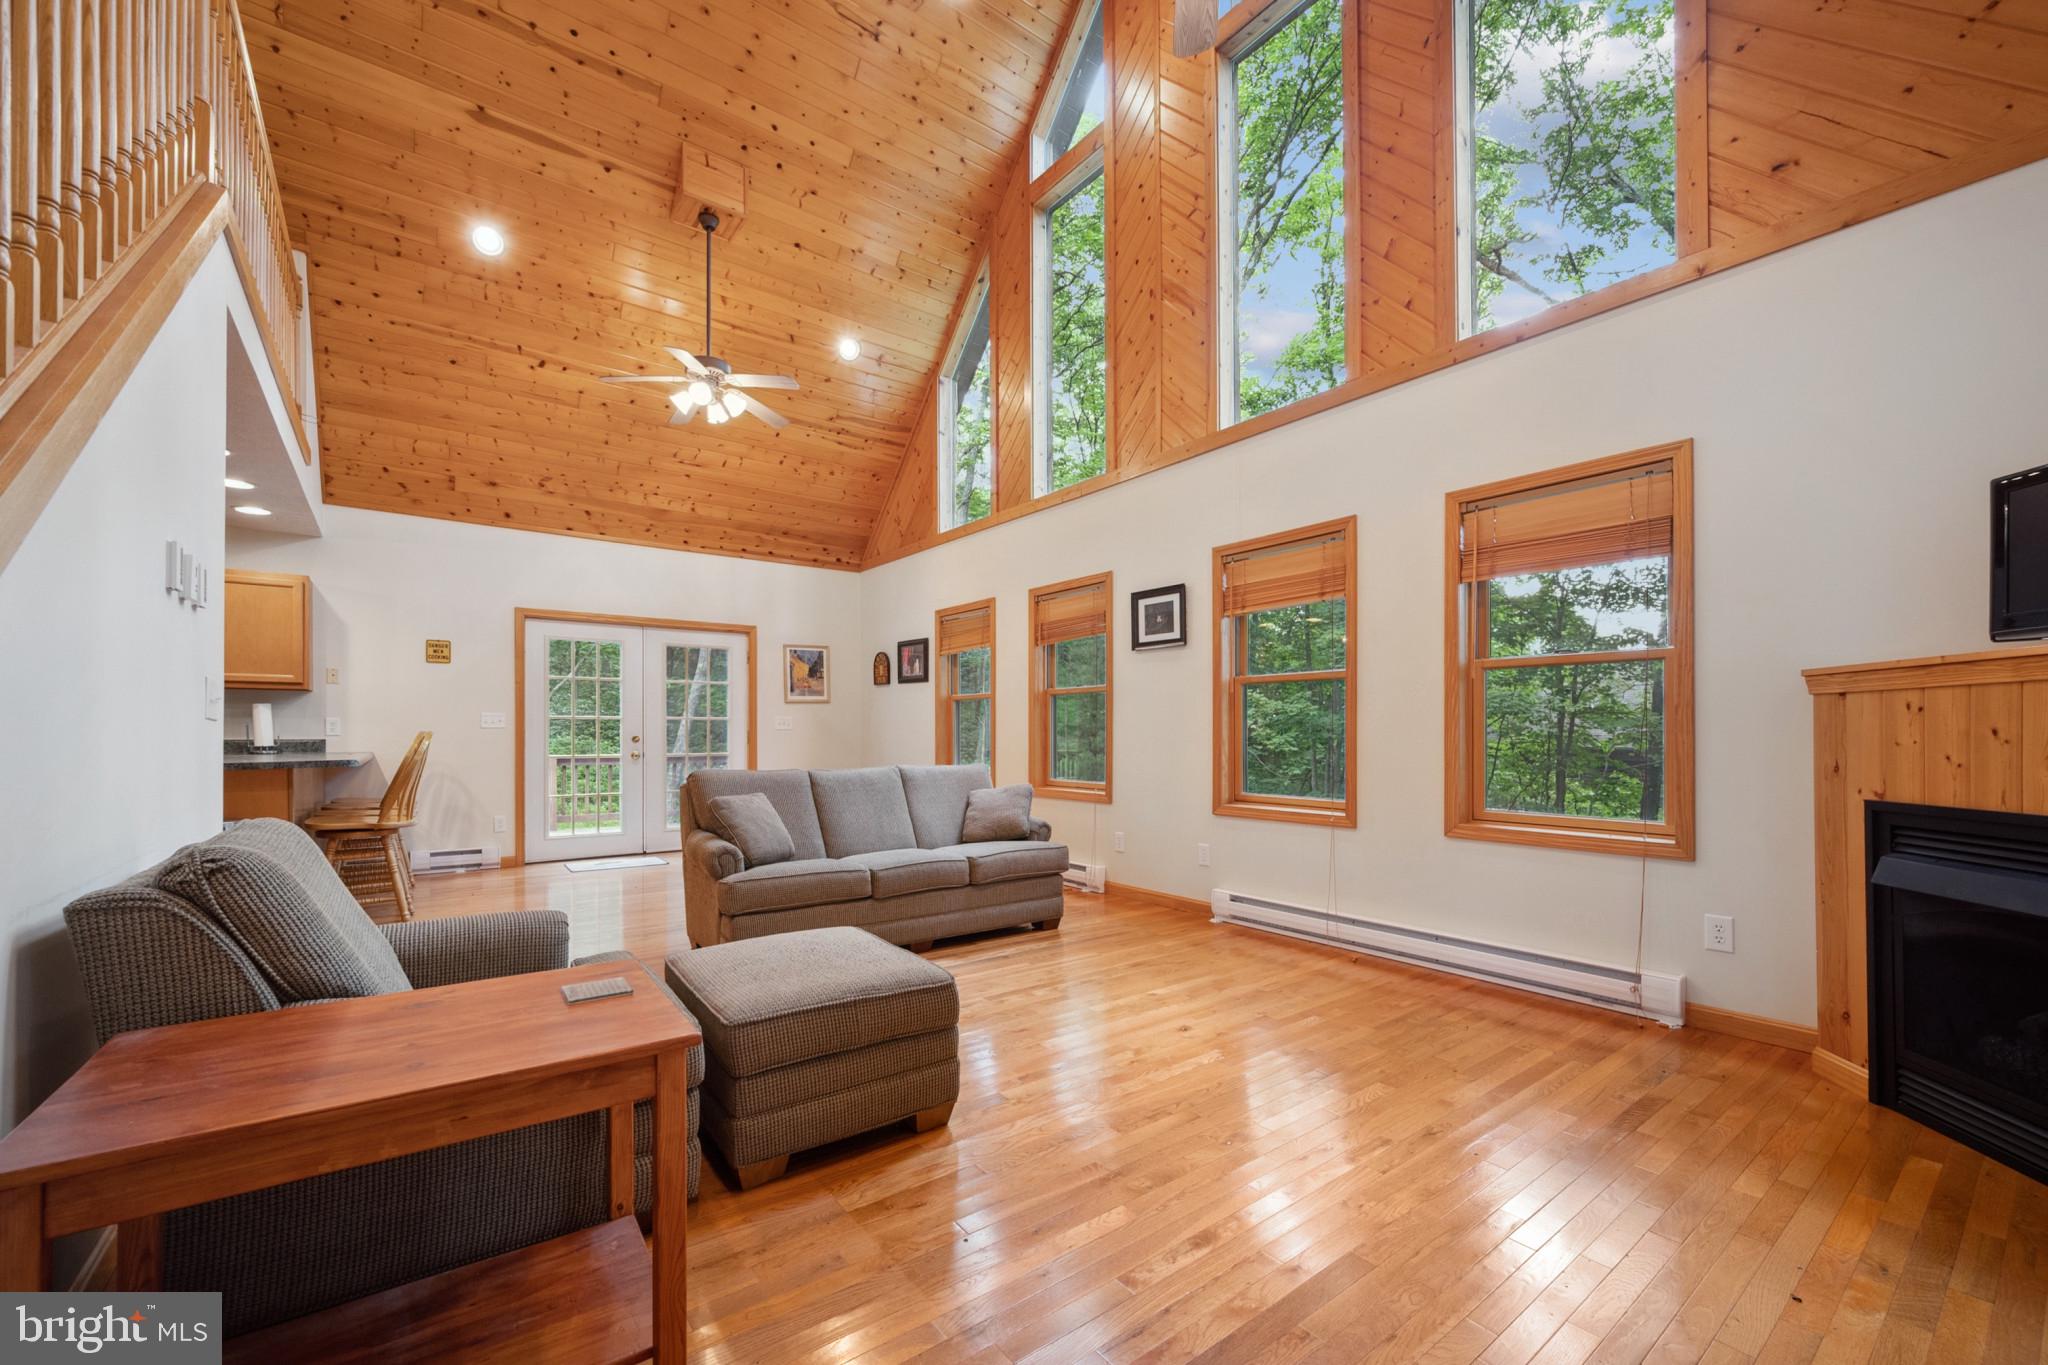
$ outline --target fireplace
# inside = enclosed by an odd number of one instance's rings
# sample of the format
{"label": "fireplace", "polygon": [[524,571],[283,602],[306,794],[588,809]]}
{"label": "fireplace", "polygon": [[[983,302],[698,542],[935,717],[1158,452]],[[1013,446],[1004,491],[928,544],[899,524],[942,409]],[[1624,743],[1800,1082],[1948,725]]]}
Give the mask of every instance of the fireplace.
{"label": "fireplace", "polygon": [[1870,1097],[2040,1180],[2048,1181],[2048,816],[1873,802],[1868,804]]}

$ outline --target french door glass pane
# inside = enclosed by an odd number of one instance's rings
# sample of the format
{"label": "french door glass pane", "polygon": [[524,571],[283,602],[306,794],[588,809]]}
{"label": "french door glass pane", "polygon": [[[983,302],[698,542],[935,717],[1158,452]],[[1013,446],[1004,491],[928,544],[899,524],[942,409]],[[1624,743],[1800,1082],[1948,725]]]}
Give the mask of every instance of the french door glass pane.
{"label": "french door glass pane", "polygon": [[1665,696],[1663,660],[1545,665],[1489,669],[1485,676],[1486,807],[1491,810],[1626,821],[1662,822],[1665,802]]}
{"label": "french door glass pane", "polygon": [[1669,641],[1670,558],[1659,556],[1564,570],[1502,577],[1488,581],[1488,655],[1501,658],[1667,646]]}
{"label": "french door glass pane", "polygon": [[1099,784],[1106,780],[1107,725],[1107,694],[1098,692],[1055,695],[1050,699],[1051,777],[1054,781]]}
{"label": "french door glass pane", "polygon": [[1245,683],[1242,702],[1243,786],[1246,794],[1337,801],[1345,799],[1345,681],[1340,679]]}
{"label": "french door glass pane", "polygon": [[680,829],[680,787],[690,772],[729,766],[730,724],[726,719],[730,702],[730,650],[720,647],[669,645],[664,663],[665,690],[664,749],[665,828]]}
{"label": "french door glass pane", "polygon": [[622,728],[619,645],[608,642],[553,638],[548,641],[548,678],[546,833],[549,837],[618,833],[621,827]]}
{"label": "french door glass pane", "polygon": [[958,764],[989,764],[989,720],[990,698],[953,701],[953,734],[954,748],[953,763]]}

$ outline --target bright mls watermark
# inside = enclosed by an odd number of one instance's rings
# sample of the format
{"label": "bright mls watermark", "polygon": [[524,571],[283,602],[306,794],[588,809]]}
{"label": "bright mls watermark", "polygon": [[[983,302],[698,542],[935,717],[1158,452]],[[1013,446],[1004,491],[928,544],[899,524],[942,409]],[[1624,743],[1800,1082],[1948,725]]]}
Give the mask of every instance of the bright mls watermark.
{"label": "bright mls watermark", "polygon": [[15,1293],[0,1295],[0,1346],[0,1359],[25,1365],[49,1361],[76,1361],[80,1356],[109,1361],[148,1361],[174,1365],[217,1365],[222,1359],[221,1294],[200,1292],[151,1292],[143,1293]]}

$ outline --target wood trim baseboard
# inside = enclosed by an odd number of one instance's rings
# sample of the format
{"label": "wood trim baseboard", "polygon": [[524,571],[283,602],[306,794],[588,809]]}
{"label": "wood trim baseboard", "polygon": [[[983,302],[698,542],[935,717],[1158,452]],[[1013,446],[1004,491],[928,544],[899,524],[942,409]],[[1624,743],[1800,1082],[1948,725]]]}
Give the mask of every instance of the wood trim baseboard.
{"label": "wood trim baseboard", "polygon": [[1812,1069],[1821,1078],[1836,1084],[1861,1098],[1867,1098],[1869,1094],[1869,1076],[1867,1067],[1852,1062],[1823,1048],[1816,1047],[1812,1053]]}
{"label": "wood trim baseboard", "polygon": [[1688,1003],[1685,1021],[1688,1026],[1812,1054],[1817,1046],[1817,1028],[1717,1007]]}
{"label": "wood trim baseboard", "polygon": [[1105,881],[1105,892],[1137,897],[1155,902],[1171,908],[1195,911],[1207,915],[1212,913],[1211,906],[1207,901],[1167,892],[1158,891],[1126,883]]}

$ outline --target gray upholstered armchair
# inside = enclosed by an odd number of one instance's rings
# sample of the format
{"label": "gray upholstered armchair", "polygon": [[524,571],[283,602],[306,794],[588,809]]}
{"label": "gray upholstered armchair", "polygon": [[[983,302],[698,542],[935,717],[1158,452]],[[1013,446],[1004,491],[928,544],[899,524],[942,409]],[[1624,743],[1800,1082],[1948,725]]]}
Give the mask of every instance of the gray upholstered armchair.
{"label": "gray upholstered armchair", "polygon": [[[316,1003],[323,1000],[438,986],[568,966],[568,919],[557,911],[495,913],[377,927],[360,909],[308,835],[287,822],[245,821],[123,882],[76,899],[64,912],[101,1041],[125,1031]],[[607,1216],[607,1115],[598,1111],[184,1209],[164,1219],[164,1288],[222,1291],[226,1332],[244,1332],[601,1222]],[[642,1104],[635,1114],[636,1182],[640,1214],[651,1212],[652,1107]],[[695,1048],[688,1068],[688,1189],[694,1198],[699,1184],[698,1091],[704,1060]],[[585,960],[626,960],[621,952]]]}

